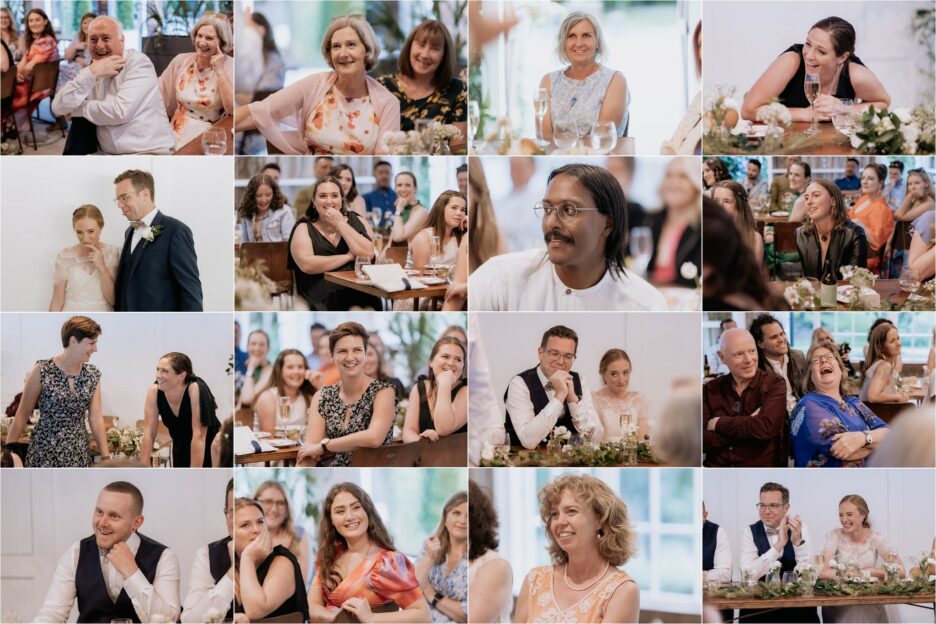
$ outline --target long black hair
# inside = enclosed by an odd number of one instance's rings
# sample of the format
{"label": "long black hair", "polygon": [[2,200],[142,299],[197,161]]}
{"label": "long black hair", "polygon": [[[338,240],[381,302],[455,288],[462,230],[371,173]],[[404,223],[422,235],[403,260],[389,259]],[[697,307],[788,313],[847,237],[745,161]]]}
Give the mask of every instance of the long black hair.
{"label": "long black hair", "polygon": [[623,190],[615,177],[605,169],[597,166],[576,163],[563,166],[552,171],[549,175],[547,184],[560,175],[569,175],[578,181],[590,194],[599,212],[611,218],[612,228],[605,244],[604,256],[607,267],[615,277],[625,275],[625,253],[628,229],[627,224],[626,199]]}

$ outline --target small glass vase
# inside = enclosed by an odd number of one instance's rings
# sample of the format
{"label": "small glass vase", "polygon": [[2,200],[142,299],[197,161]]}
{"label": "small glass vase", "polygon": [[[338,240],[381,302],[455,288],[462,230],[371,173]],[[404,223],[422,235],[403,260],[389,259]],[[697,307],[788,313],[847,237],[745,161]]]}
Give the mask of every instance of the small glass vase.
{"label": "small glass vase", "polygon": [[548,453],[560,453],[562,448],[562,441],[554,437],[549,440],[547,444],[546,449]]}
{"label": "small glass vase", "polygon": [[430,155],[451,155],[452,153],[450,144],[448,139],[440,139],[433,144],[430,150]]}
{"label": "small glass vase", "polygon": [[779,588],[781,585],[781,574],[779,569],[775,571],[769,571],[766,577],[766,581],[767,585],[773,588]]}

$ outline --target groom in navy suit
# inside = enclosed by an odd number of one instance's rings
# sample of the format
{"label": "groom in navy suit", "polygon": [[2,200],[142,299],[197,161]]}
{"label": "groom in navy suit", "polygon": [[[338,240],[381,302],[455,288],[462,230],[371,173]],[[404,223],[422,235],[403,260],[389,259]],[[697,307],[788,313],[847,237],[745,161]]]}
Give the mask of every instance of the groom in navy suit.
{"label": "groom in navy suit", "polygon": [[154,180],[150,172],[139,170],[127,170],[114,179],[117,206],[132,225],[126,232],[115,283],[116,311],[203,311],[202,293],[192,232],[184,223],[163,214],[155,208]]}

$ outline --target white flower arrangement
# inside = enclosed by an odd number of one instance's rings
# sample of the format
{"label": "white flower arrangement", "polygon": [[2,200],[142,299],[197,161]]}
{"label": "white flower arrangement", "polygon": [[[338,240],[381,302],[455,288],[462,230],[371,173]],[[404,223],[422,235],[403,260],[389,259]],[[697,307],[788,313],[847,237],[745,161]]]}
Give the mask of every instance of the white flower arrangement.
{"label": "white flower arrangement", "polygon": [[789,109],[778,101],[759,107],[756,113],[756,119],[767,124],[771,124],[784,128],[788,126],[792,123],[792,117]]}
{"label": "white flower arrangement", "polygon": [[487,441],[483,441],[480,457],[482,460],[491,461],[494,459],[494,445]]}
{"label": "white flower arrangement", "polygon": [[931,104],[918,106],[912,110],[902,107],[890,110],[871,107],[857,115],[855,130],[850,139],[851,146],[865,153],[872,154],[914,154],[931,152],[936,142],[936,122]]}
{"label": "white flower arrangement", "polygon": [[566,441],[572,438],[572,434],[566,427],[562,426],[558,426],[553,429],[552,434],[553,439],[562,441]]}
{"label": "white flower arrangement", "polygon": [[204,618],[206,624],[218,624],[223,621],[224,614],[220,611],[216,609],[210,609],[205,613]]}
{"label": "white flower arrangement", "polygon": [[140,453],[143,439],[143,431],[132,427],[125,427],[113,426],[108,429],[106,433],[107,441],[111,451],[123,453],[128,457],[132,457],[136,456]]}
{"label": "white flower arrangement", "polygon": [[858,287],[873,287],[876,280],[876,276],[866,268],[849,265],[845,265],[840,268],[843,279],[850,281],[853,286]]}
{"label": "white flower arrangement", "polygon": [[776,573],[777,570],[781,569],[782,565],[780,561],[773,561],[775,562],[771,563],[768,569],[770,573]]}
{"label": "white flower arrangement", "polygon": [[385,150],[388,154],[397,155],[414,155],[423,151],[423,143],[419,132],[413,130],[408,131],[392,131],[384,134],[383,139]]}
{"label": "white flower arrangement", "polygon": [[816,290],[812,281],[803,278],[784,289],[784,298],[793,310],[812,310],[816,309]]}
{"label": "white flower arrangement", "polygon": [[428,129],[424,131],[423,136],[424,142],[430,145],[433,145],[443,141],[451,140],[453,138],[461,136],[461,133],[457,127],[451,124],[432,123]]}

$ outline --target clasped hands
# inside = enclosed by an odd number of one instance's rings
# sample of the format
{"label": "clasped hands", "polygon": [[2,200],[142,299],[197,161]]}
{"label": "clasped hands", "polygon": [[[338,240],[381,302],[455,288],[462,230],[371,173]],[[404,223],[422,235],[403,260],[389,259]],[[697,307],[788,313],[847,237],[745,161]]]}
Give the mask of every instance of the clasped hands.
{"label": "clasped hands", "polygon": [[567,402],[570,404],[577,404],[579,399],[575,392],[574,387],[573,378],[569,372],[562,370],[557,370],[550,376],[549,380],[553,387],[555,394],[555,398],[561,402]]}

